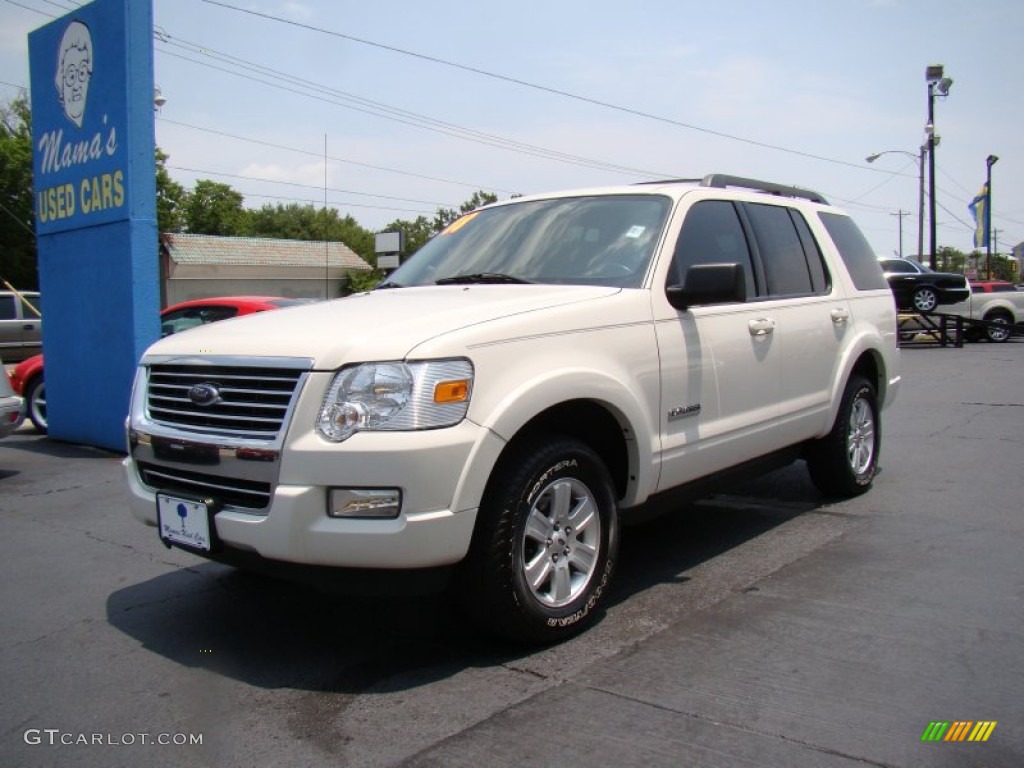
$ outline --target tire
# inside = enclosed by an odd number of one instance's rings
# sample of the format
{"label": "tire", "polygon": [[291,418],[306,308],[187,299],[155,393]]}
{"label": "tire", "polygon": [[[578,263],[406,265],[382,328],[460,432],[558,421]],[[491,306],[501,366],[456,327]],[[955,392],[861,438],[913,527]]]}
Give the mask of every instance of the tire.
{"label": "tire", "polygon": [[37,432],[44,434],[48,432],[45,383],[44,377],[40,375],[33,378],[25,389],[25,398],[28,415]]}
{"label": "tire", "polygon": [[617,508],[609,473],[600,458],[584,443],[562,436],[544,436],[526,441],[500,461],[488,483],[480,509],[470,551],[457,584],[464,605],[482,628],[509,640],[534,644],[547,644],[561,641],[582,631],[595,620],[610,584],[617,556],[618,538]]}
{"label": "tire", "polygon": [[988,324],[985,328],[985,336],[990,342],[997,343],[1007,342],[1011,334],[1011,318],[1004,314],[999,312],[984,318]]}
{"label": "tire", "polygon": [[938,295],[935,289],[927,286],[918,287],[913,293],[912,298],[912,303],[915,310],[921,312],[932,312],[938,304]]}
{"label": "tire", "polygon": [[808,470],[815,486],[826,496],[849,497],[860,495],[870,489],[878,470],[878,459],[881,443],[881,427],[875,387],[865,378],[854,374],[848,382],[842,398],[836,420],[829,434],[812,444],[807,459]]}

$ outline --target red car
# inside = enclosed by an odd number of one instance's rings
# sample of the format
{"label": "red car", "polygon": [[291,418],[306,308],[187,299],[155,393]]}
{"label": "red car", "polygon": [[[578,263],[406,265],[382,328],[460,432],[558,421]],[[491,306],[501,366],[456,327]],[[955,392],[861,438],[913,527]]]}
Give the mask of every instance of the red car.
{"label": "red car", "polygon": [[[243,315],[307,303],[314,300],[266,296],[232,296],[185,301],[168,307],[161,312],[161,338],[197,326]],[[25,360],[16,366],[10,376],[11,383],[15,391],[24,398],[29,417],[38,432],[47,433],[46,400],[43,367],[43,355],[39,354]]]}

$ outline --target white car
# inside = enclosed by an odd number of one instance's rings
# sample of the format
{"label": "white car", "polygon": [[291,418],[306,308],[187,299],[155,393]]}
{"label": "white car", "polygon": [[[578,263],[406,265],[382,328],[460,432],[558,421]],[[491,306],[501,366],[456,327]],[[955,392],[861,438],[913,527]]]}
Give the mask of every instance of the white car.
{"label": "white car", "polygon": [[447,568],[470,616],[493,631],[519,640],[549,642],[569,636],[596,618],[616,566],[619,523],[649,502],[689,490],[712,479],[803,458],[824,494],[843,496],[866,492],[877,472],[882,410],[894,399],[899,383],[895,302],[873,252],[851,219],[812,191],[714,174],[699,182],[664,182],[524,197],[484,207],[453,222],[372,293],[215,324],[156,342],[143,356],[133,391],[125,466],[133,515],[157,529],[164,543],[242,567],[316,566],[423,574]]}
{"label": "white car", "polygon": [[20,426],[24,418],[24,403],[22,398],[15,394],[2,360],[0,360],[0,438],[6,437]]}

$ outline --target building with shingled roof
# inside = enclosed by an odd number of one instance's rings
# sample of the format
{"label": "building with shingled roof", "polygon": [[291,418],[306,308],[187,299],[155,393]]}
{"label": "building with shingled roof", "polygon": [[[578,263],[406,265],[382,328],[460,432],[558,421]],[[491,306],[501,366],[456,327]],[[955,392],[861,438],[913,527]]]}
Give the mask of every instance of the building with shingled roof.
{"label": "building with shingled roof", "polygon": [[347,294],[348,272],[369,271],[373,267],[342,242],[308,241],[246,237],[226,237],[194,234],[166,233],[160,236],[160,254],[164,283],[164,306],[191,299],[236,295],[269,295],[300,298],[332,299]]}

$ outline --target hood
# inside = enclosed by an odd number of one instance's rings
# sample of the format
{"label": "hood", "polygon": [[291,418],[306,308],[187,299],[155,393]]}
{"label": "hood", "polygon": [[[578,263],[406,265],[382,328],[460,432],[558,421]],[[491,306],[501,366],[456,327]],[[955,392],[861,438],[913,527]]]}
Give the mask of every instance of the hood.
{"label": "hood", "polygon": [[313,359],[315,369],[332,370],[348,362],[403,359],[415,346],[450,332],[509,317],[619,294],[619,288],[552,285],[455,285],[384,289],[320,303],[269,311],[205,325],[164,338],[147,349],[146,356],[204,356],[289,357]]}

